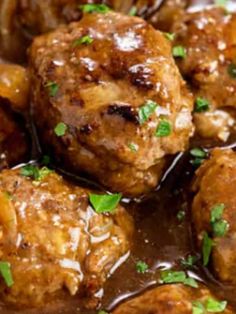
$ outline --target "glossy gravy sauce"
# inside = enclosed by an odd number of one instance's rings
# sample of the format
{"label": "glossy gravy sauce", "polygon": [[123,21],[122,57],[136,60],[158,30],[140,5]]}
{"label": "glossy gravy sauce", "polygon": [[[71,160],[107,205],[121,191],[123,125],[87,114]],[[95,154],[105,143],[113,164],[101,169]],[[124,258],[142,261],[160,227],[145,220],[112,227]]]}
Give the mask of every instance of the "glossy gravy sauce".
{"label": "glossy gravy sauce", "polygon": [[[150,287],[154,287],[158,285],[160,270],[167,269],[182,270],[180,260],[190,255],[197,255],[194,246],[194,236],[191,231],[191,222],[190,213],[192,196],[190,188],[195,169],[190,162],[190,154],[186,152],[175,157],[165,175],[159,187],[149,195],[140,200],[132,200],[124,199],[123,204],[133,216],[135,221],[135,233],[133,239],[133,243],[132,252],[129,256],[125,256],[126,262],[122,264],[123,260],[120,261],[121,265],[107,281],[103,290],[99,291],[100,296],[103,296],[101,308],[109,312],[118,304],[129,298],[139,294]],[[83,308],[82,301],[78,296],[72,297],[62,293],[61,298],[55,303],[45,305],[45,308],[28,310],[16,311],[0,303],[0,313],[42,314],[67,313],[95,314],[99,311],[90,311]],[[219,298],[226,300],[236,309],[236,291],[235,287],[224,285],[216,280],[210,271],[201,266],[201,260],[187,273],[191,276],[206,284]],[[143,261],[147,263],[149,267],[148,273],[143,274],[137,274],[136,265],[137,261]],[[211,1],[192,1],[192,6],[188,9],[197,10]],[[181,222],[177,217],[178,211],[184,211],[185,217]],[[79,184],[84,185],[87,181],[86,179],[72,178]],[[229,3],[231,9],[236,9],[236,0]],[[191,143],[191,147],[195,147],[200,144],[196,141]],[[236,142],[236,136],[230,139],[230,143]],[[37,150],[33,149],[33,158],[35,158]],[[98,185],[88,184],[93,188]]]}

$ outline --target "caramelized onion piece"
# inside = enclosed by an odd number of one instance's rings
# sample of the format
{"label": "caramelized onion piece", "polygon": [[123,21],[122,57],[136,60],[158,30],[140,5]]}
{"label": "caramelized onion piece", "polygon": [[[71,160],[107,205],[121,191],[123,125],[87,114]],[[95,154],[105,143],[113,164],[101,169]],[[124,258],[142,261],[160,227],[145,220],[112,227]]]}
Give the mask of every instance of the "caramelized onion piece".
{"label": "caramelized onion piece", "polygon": [[22,111],[26,108],[28,104],[29,88],[29,82],[26,69],[18,65],[6,64],[0,64],[0,97],[8,99],[12,105],[13,109],[18,111]]}

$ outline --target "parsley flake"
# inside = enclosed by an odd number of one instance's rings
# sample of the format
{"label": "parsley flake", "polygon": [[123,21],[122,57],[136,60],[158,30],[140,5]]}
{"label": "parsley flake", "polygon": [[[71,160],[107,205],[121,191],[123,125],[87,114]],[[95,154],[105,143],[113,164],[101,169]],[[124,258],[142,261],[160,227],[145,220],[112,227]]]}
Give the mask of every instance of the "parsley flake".
{"label": "parsley flake", "polygon": [[223,7],[223,9],[226,5],[228,1],[229,0],[215,0],[215,5],[221,7]]}
{"label": "parsley flake", "polygon": [[208,312],[217,313],[222,312],[226,309],[227,305],[227,301],[218,301],[212,298],[208,298],[207,302],[206,303],[206,309]]}
{"label": "parsley flake", "polygon": [[157,103],[151,100],[147,100],[143,106],[139,108],[138,114],[139,116],[139,121],[141,125],[146,122],[149,118],[155,111],[158,105]]}
{"label": "parsley flake", "polygon": [[172,49],[172,55],[177,58],[184,58],[182,59],[186,58],[187,54],[186,49],[182,46],[178,45],[180,46],[174,46]]}
{"label": "parsley flake", "polygon": [[164,32],[165,37],[170,41],[173,41],[175,38],[175,34],[174,33],[170,33],[166,32],[165,34]]}
{"label": "parsley flake", "polygon": [[204,314],[205,312],[205,308],[203,304],[199,301],[193,301],[192,304],[192,314]]}
{"label": "parsley flake", "polygon": [[183,271],[172,271],[169,270],[161,272],[161,283],[169,284],[174,283],[182,283],[188,286],[190,286],[194,288],[198,288],[198,284],[194,278],[187,277],[186,273]]}
{"label": "parsley flake", "polygon": [[86,35],[82,37],[73,41],[72,46],[72,47],[76,47],[82,45],[87,45],[91,44],[94,40],[90,35]]}
{"label": "parsley flake", "polygon": [[139,261],[138,263],[137,261],[136,268],[137,272],[140,273],[144,274],[148,269],[148,265],[144,262],[143,261]]}
{"label": "parsley flake", "polygon": [[212,226],[214,236],[219,237],[223,237],[226,233],[228,229],[229,225],[227,221],[222,219],[223,212],[225,208],[225,205],[223,204],[218,204],[214,206],[211,211],[211,217],[210,221]]}
{"label": "parsley flake", "polygon": [[194,148],[190,150],[190,155],[196,158],[193,158],[195,159],[190,160],[190,162],[193,166],[198,167],[202,164],[204,160],[207,156],[207,151],[206,153],[203,149],[199,148]]}
{"label": "parsley flake", "polygon": [[112,213],[115,209],[119,203],[122,197],[122,194],[119,193],[115,194],[91,194],[93,193],[89,194],[89,200],[91,204],[97,213],[108,213],[106,212]]}
{"label": "parsley flake", "polygon": [[171,125],[170,122],[164,119],[162,120],[161,120],[155,132],[155,136],[158,137],[165,137],[170,135],[172,131]]}
{"label": "parsley flake", "polygon": [[59,137],[64,136],[67,130],[67,125],[65,123],[61,122],[59,123],[58,123],[54,129],[55,134]]}
{"label": "parsley flake", "polygon": [[103,310],[99,310],[98,314],[109,314],[109,313]]}
{"label": "parsley flake", "polygon": [[212,239],[211,239],[207,233],[208,232],[204,232],[203,237],[202,247],[203,261],[203,265],[206,266],[208,265],[212,250],[213,245],[214,243]]}
{"label": "parsley flake", "polygon": [[107,13],[112,10],[106,5],[104,4],[83,4],[85,5],[80,5],[79,8],[85,13],[98,13],[103,14]]}
{"label": "parsley flake", "polygon": [[228,73],[232,78],[236,79],[236,64],[232,63],[228,66]]}
{"label": "parsley flake", "polygon": [[190,268],[194,266],[198,259],[198,257],[196,256],[190,255],[188,256],[184,259],[181,260],[181,264],[183,267]]}
{"label": "parsley flake", "polygon": [[129,12],[129,16],[136,16],[137,14],[137,10],[138,12],[137,7],[133,6],[132,6]]}
{"label": "parsley flake", "polygon": [[10,263],[1,261],[0,264],[0,273],[4,280],[7,286],[7,287],[11,287],[14,283],[12,276],[11,270],[11,266]]}
{"label": "parsley flake", "polygon": [[185,211],[181,210],[177,213],[177,218],[181,223],[183,221],[186,215]]}
{"label": "parsley flake", "polygon": [[36,181],[40,181],[44,179],[47,175],[53,172],[54,171],[50,169],[45,166],[40,169],[36,166],[30,164],[25,166],[20,169],[20,175],[24,176],[29,177]]}
{"label": "parsley flake", "polygon": [[59,85],[56,82],[50,81],[48,82],[47,82],[45,86],[47,87],[45,88],[48,88],[50,98],[51,97],[55,97],[57,94],[59,89]]}
{"label": "parsley flake", "polygon": [[209,110],[210,106],[210,104],[208,100],[204,98],[200,97],[197,97],[195,101],[194,111],[199,113],[200,112],[204,112]]}
{"label": "parsley flake", "polygon": [[134,143],[129,143],[128,145],[129,149],[133,152],[137,152],[138,150],[138,145]]}

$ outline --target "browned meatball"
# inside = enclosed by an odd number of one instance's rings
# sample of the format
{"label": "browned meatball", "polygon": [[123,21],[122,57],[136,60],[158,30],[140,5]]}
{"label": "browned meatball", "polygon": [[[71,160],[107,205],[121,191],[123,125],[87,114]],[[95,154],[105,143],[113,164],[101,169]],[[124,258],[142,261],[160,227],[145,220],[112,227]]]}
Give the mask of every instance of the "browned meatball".
{"label": "browned meatball", "polygon": [[30,173],[28,168],[13,170],[4,170],[0,175],[0,201],[1,205],[0,220],[0,260],[10,263],[14,284],[8,289],[1,283],[0,292],[5,301],[13,303],[17,306],[38,306],[61,295],[63,289],[73,296],[81,291],[92,297],[102,286],[112,268],[120,258],[129,252],[130,246],[130,240],[133,228],[132,219],[121,206],[117,207],[113,214],[106,213],[100,214],[96,213],[88,203],[88,191],[68,183],[60,176],[46,168],[39,169],[39,176],[31,178],[25,175],[33,173],[38,169],[34,166]]}
{"label": "browned meatball", "polygon": [[188,80],[196,99],[199,97],[208,101],[210,105],[210,109],[202,113],[196,111],[194,118],[197,131],[200,136],[207,138],[215,138],[219,140],[226,141],[230,134],[230,130],[235,129],[236,87],[236,14],[225,14],[225,9],[216,8],[195,13],[185,14],[183,18],[175,24],[173,30],[176,34],[174,45],[180,45],[186,49],[186,57],[179,60],[178,64],[182,74]]}
{"label": "browned meatball", "polygon": [[205,162],[197,171],[193,189],[196,194],[192,207],[193,224],[197,237],[198,244],[200,248],[204,248],[204,237],[207,245],[207,237],[214,241],[211,248],[212,250],[211,260],[213,269],[215,273],[220,280],[236,283],[236,271],[235,267],[236,263],[236,196],[235,192],[236,188],[236,153],[231,150],[223,150],[215,149],[211,155],[210,159]]}
{"label": "browned meatball", "polygon": [[[77,172],[82,170],[92,175],[105,185],[115,191],[121,191],[128,195],[135,195],[143,193],[155,187],[161,175],[166,156],[185,150],[192,132],[192,123],[191,118],[192,102],[173,60],[169,43],[162,34],[140,18],[126,16],[116,13],[108,13],[104,15],[88,14],[78,23],[71,24],[54,32],[36,39],[30,51],[30,55],[33,113],[35,123],[45,148],[53,148],[54,155],[63,166]],[[57,135],[54,129],[60,123],[64,124],[62,137]],[[89,41],[83,44],[81,40]]]}
{"label": "browned meatball", "polygon": [[29,153],[29,143],[28,138],[25,131],[17,121],[18,117],[15,116],[11,111],[8,104],[2,104],[0,99],[0,169],[4,168],[2,167],[12,166],[22,162],[28,157]]}
{"label": "browned meatball", "polygon": [[[138,297],[134,298],[118,307],[113,313],[116,314],[183,314],[204,313],[208,313],[208,311],[205,312],[204,309],[209,308],[209,303],[212,300],[216,300],[212,295],[209,290],[205,289],[206,288],[196,289],[192,288],[181,285],[166,285],[151,290]],[[233,313],[230,309],[226,308],[225,310],[220,311],[220,313]],[[196,310],[203,308],[203,312]]]}

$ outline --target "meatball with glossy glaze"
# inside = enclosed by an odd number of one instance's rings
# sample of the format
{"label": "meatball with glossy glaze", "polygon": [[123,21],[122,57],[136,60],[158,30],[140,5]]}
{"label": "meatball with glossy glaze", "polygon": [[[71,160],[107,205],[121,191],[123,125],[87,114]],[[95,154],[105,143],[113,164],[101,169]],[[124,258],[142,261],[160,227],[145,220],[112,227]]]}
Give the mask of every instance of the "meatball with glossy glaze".
{"label": "meatball with glossy glaze", "polygon": [[[151,290],[138,297],[135,298],[119,306],[112,314],[185,314],[202,313],[197,311],[198,308],[206,309],[206,311],[209,306],[209,302],[213,300],[219,301],[213,297],[209,290],[205,288],[197,289],[181,285],[166,285]],[[223,309],[220,313],[228,314],[233,313],[230,309]],[[224,302],[223,308],[226,307]]]}
{"label": "meatball with glossy glaze", "polygon": [[[224,8],[216,8],[193,13],[185,14],[183,18],[176,22],[173,31],[175,34],[174,46],[182,46],[186,51],[186,58],[178,58],[178,63],[180,70],[184,77],[188,82],[195,96],[196,101],[194,118],[197,132],[201,137],[208,138],[214,138],[222,141],[226,141],[232,131],[235,131],[235,121],[236,115],[235,111],[236,105],[236,14],[226,14]],[[202,101],[209,103],[204,105]]]}
{"label": "meatball with glossy glaze", "polygon": [[66,182],[62,177],[46,168],[39,169],[33,166],[14,170],[4,170],[0,175],[0,200],[1,204],[0,221],[0,260],[10,263],[14,284],[7,289],[2,282],[0,292],[5,301],[12,303],[17,307],[28,306],[26,307],[39,306],[57,299],[64,294],[76,295],[81,293],[89,298],[94,298],[117,262],[121,263],[120,258],[128,255],[133,228],[132,219],[121,206],[118,206],[112,214],[107,213],[99,214],[95,212],[89,204],[88,197],[89,191]]}
{"label": "meatball with glossy glaze", "polygon": [[[210,237],[211,249],[210,263],[215,274],[221,281],[230,282],[236,284],[236,272],[235,268],[236,260],[236,196],[235,192],[236,188],[236,153],[231,150],[223,150],[217,149],[212,152],[210,159],[206,161],[197,171],[195,180],[193,186],[193,190],[196,194],[193,201],[192,210],[192,215],[193,225],[196,235],[199,248],[202,250],[207,246]],[[203,261],[206,265],[208,261],[206,253]]]}
{"label": "meatball with glossy glaze", "polygon": [[[33,117],[43,146],[53,151],[56,158],[62,165],[76,172],[83,171],[93,176],[106,186],[115,191],[120,191],[127,195],[136,195],[144,193],[155,187],[161,176],[166,157],[186,149],[193,129],[191,120],[192,100],[188,92],[171,55],[171,46],[163,35],[141,19],[111,12],[103,15],[88,14],[78,23],[73,23],[54,32],[35,39],[30,51],[30,59],[32,86]],[[62,134],[57,135],[54,128],[58,125],[63,128]]]}

